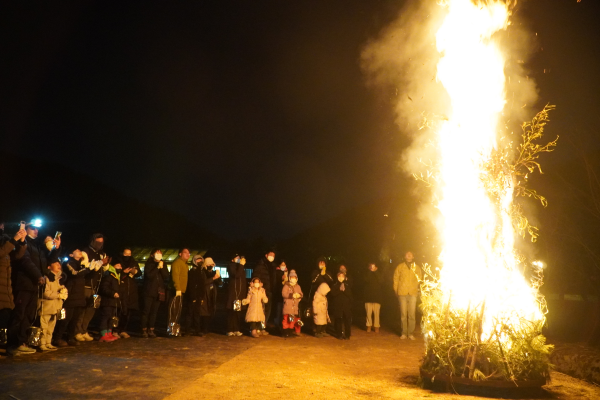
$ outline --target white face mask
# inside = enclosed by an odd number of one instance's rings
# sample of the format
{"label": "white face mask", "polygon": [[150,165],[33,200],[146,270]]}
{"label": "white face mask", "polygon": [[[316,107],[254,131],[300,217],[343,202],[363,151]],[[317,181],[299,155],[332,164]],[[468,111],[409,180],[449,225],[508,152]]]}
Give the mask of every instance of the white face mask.
{"label": "white face mask", "polygon": [[254,283],[254,287],[257,288],[259,288],[260,287],[260,283]]}
{"label": "white face mask", "polygon": [[269,262],[273,262],[274,260],[274,256],[268,256],[267,259]]}
{"label": "white face mask", "polygon": [[287,270],[286,266],[280,266],[280,270],[285,272]]}
{"label": "white face mask", "polygon": [[339,276],[338,278],[339,282],[343,282],[344,281],[344,277],[343,276]]}
{"label": "white face mask", "polygon": [[162,254],[160,253],[155,253],[155,256],[154,257],[156,261],[161,261],[162,259]]}
{"label": "white face mask", "polygon": [[46,241],[46,246],[49,251],[51,251],[52,250],[54,246],[53,241],[48,241],[47,243]]}
{"label": "white face mask", "polygon": [[294,285],[297,283],[297,279],[296,278],[292,278],[291,280],[290,278],[290,282],[293,286]]}

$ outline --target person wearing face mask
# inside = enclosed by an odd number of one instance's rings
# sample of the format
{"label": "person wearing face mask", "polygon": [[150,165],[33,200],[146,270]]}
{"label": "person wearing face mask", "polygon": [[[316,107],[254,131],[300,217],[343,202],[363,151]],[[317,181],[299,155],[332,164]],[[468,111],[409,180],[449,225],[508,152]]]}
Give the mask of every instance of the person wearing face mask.
{"label": "person wearing face mask", "polygon": [[[180,319],[186,320],[188,312],[188,308],[183,300],[188,286],[188,274],[189,272],[188,261],[191,255],[188,248],[181,248],[179,251],[179,257],[175,260],[171,266],[171,280],[175,291],[175,295],[171,301],[169,308],[169,325],[178,324]],[[184,336],[184,331],[180,333]]]}
{"label": "person wearing face mask", "polygon": [[14,257],[20,259],[25,253],[26,247],[19,245],[26,236],[26,230],[20,229],[16,234],[11,237],[4,234],[4,223],[0,221],[0,346],[6,345],[8,338],[7,334],[10,315],[15,306],[13,293],[12,282],[11,255],[14,251],[20,253]]}
{"label": "person wearing face mask", "polygon": [[104,246],[104,236],[100,233],[96,233],[91,236],[89,245],[82,250],[82,256],[88,266],[89,271],[85,276],[85,287],[84,289],[86,301],[86,305],[85,309],[81,314],[78,320],[77,333],[87,341],[92,341],[93,337],[89,334],[88,330],[89,324],[93,318],[96,312],[96,308],[94,308],[94,295],[98,294],[104,271],[108,268],[109,259],[103,250]]}
{"label": "person wearing face mask", "polygon": [[315,327],[315,338],[321,338],[329,336],[326,332],[327,324],[331,322],[328,311],[328,304],[327,295],[330,291],[330,286],[326,283],[322,283],[317,290],[314,297],[313,304],[313,320]]}
{"label": "person wearing face mask", "polygon": [[352,293],[350,284],[346,281],[344,272],[338,272],[337,277],[337,281],[333,286],[329,295],[332,301],[331,302],[332,315],[335,320],[335,328],[338,339],[345,340],[349,340],[351,336],[352,314]]}
{"label": "person wearing face mask", "polygon": [[265,323],[265,314],[263,310],[263,304],[269,303],[264,289],[261,285],[260,279],[255,277],[251,281],[247,296],[241,303],[248,306],[246,314],[246,322],[249,322],[252,337],[257,338],[261,336],[259,333],[263,329],[261,325]]}
{"label": "person wearing face mask", "polygon": [[39,287],[46,283],[46,279],[41,269],[42,265],[47,269],[47,257],[49,252],[46,247],[37,240],[38,229],[30,223],[26,225],[25,235],[20,231],[18,241],[14,239],[15,249],[10,253],[11,263],[11,278],[15,305],[10,315],[7,332],[8,340],[7,354],[12,355],[33,354],[37,351],[26,344],[28,336],[27,331],[35,320],[39,294]]}
{"label": "person wearing face mask", "polygon": [[289,280],[283,286],[282,293],[283,303],[283,320],[282,324],[284,333],[283,336],[286,337],[301,336],[301,327],[299,313],[299,305],[303,295],[302,291],[298,282],[298,277],[295,271],[291,270],[289,273]]}
{"label": "person wearing face mask", "polygon": [[246,273],[244,266],[246,262],[245,257],[236,254],[232,259],[227,269],[229,278],[228,281],[228,292],[226,306],[228,312],[227,331],[227,336],[242,336],[240,329],[242,313],[243,313],[242,309],[237,309],[236,304],[240,304],[245,299],[247,286]]}
{"label": "person wearing face mask", "polygon": [[[63,304],[65,311],[65,319],[58,321],[55,329],[53,342],[55,346],[60,347],[75,346],[86,340],[81,333],[77,333],[77,322],[86,305],[85,292],[85,275],[90,271],[87,267],[89,263],[84,263],[82,252],[77,248],[70,256],[66,263],[63,264],[63,273],[67,276],[66,285],[69,295]],[[63,337],[65,332],[67,332],[67,342]]]}
{"label": "person wearing face mask", "polygon": [[[260,279],[268,299],[271,300],[272,294],[272,290],[275,285],[275,273],[276,267],[274,263],[275,255],[275,251],[268,251],[257,263],[253,270],[252,277],[256,277]],[[271,301],[269,301],[265,306],[265,312],[266,322],[269,322],[271,311]],[[268,331],[264,330],[259,332],[264,335],[268,335]]]}
{"label": "person wearing face mask", "polygon": [[118,336],[112,334],[112,330],[109,326],[109,321],[112,317],[117,315],[117,308],[121,308],[119,291],[121,279],[122,269],[121,264],[115,264],[114,266],[109,264],[107,269],[102,279],[99,292],[101,296],[100,315],[100,333],[101,335],[100,342],[111,342],[120,338]]}
{"label": "person wearing face mask", "polygon": [[367,332],[370,332],[373,327],[375,333],[379,333],[380,323],[380,309],[382,300],[383,284],[383,277],[378,271],[377,267],[374,263],[368,264],[368,271],[365,277],[364,296],[366,315],[366,326]]}
{"label": "person wearing face mask", "polygon": [[200,327],[199,336],[207,335],[210,331],[211,323],[216,311],[217,287],[223,284],[219,271],[215,269],[215,263],[211,257],[207,257],[201,265],[201,290],[199,298],[200,320]]}
{"label": "person wearing face mask", "polygon": [[200,306],[202,293],[202,287],[205,281],[204,274],[201,269],[204,259],[199,253],[192,258],[192,265],[188,273],[188,281],[185,298],[189,312],[189,318],[184,323],[184,330],[193,336],[196,335],[201,336],[200,319]]}
{"label": "person wearing face mask", "polygon": [[154,332],[157,313],[161,302],[164,302],[166,298],[166,287],[165,282],[169,277],[169,273],[162,259],[162,253],[160,249],[153,249],[144,267],[143,284],[143,307],[141,319],[142,338],[157,338]]}
{"label": "person wearing face mask", "polygon": [[283,260],[281,260],[275,272],[275,285],[273,291],[273,300],[275,309],[274,316],[274,323],[278,329],[282,329],[283,307],[283,301],[282,292],[283,286],[288,280],[288,272],[286,262]]}
{"label": "person wearing face mask", "polygon": [[413,333],[415,329],[416,321],[416,304],[420,286],[420,282],[423,278],[423,272],[420,266],[414,262],[414,257],[413,252],[409,251],[405,253],[404,262],[398,265],[395,271],[393,282],[394,291],[398,297],[400,307],[401,325],[402,330],[400,339],[407,339],[415,340]]}
{"label": "person wearing face mask", "polygon": [[142,275],[141,269],[138,264],[132,256],[132,249],[127,247],[123,249],[122,256],[117,259],[115,263],[121,264],[122,268],[120,290],[120,296],[122,308],[120,309],[119,326],[114,334],[118,335],[122,338],[129,338],[130,336],[127,331],[129,323],[133,314],[139,312],[139,300],[138,289],[136,279]]}
{"label": "person wearing face mask", "polygon": [[311,275],[311,295],[309,300],[313,301],[314,294],[318,288],[322,283],[327,283],[331,287],[333,284],[333,279],[330,273],[327,272],[326,259],[323,257],[318,257],[317,262],[318,268],[314,270]]}

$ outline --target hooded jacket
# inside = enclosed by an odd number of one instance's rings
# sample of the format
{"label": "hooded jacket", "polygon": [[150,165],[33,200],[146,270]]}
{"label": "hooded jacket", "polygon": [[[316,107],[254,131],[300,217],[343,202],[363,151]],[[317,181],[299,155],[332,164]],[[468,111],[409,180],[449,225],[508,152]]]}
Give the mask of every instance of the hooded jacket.
{"label": "hooded jacket", "polygon": [[[289,281],[283,285],[282,293],[283,301],[283,315],[299,315],[299,304],[303,296],[303,294],[300,286],[297,282],[293,287]],[[300,294],[300,298],[294,298],[294,293]]]}
{"label": "hooded jacket", "polygon": [[60,271],[57,275],[51,272],[48,275],[48,280],[44,287],[43,295],[40,301],[40,315],[51,315],[55,314],[62,308],[63,304],[63,300],[59,298],[59,291],[65,287],[60,284],[60,279],[62,274]]}
{"label": "hooded jacket", "polygon": [[242,300],[246,297],[248,287],[247,283],[246,274],[244,266],[238,263],[233,262],[228,265],[228,294],[227,298],[226,309],[233,309],[233,304],[235,300]]}
{"label": "hooded jacket", "polygon": [[313,302],[313,319],[315,325],[325,325],[329,322],[328,305],[327,295],[331,289],[327,283],[322,283],[318,288],[315,294]]}
{"label": "hooded jacket", "polygon": [[321,269],[317,268],[311,274],[311,287],[312,297],[318,288],[322,283],[327,283],[331,287],[334,282],[332,277],[327,271],[323,276],[321,273]]}
{"label": "hooded jacket", "polygon": [[81,307],[86,307],[85,290],[85,277],[89,271],[89,269],[84,267],[81,263],[82,260],[75,260],[74,258],[70,258],[63,266],[63,273],[68,278],[65,285],[69,293],[68,297],[64,303],[64,308]]}
{"label": "hooded jacket", "polygon": [[252,287],[248,289],[248,293],[246,299],[248,302],[248,309],[246,313],[246,322],[265,322],[265,316],[262,303],[267,303],[268,301],[264,288],[256,288]]}
{"label": "hooded jacket", "polygon": [[106,307],[116,307],[120,305],[119,299],[114,297],[115,293],[119,293],[120,275],[120,271],[115,269],[111,264],[108,269],[104,274],[101,281],[99,292],[101,296],[101,306]]}

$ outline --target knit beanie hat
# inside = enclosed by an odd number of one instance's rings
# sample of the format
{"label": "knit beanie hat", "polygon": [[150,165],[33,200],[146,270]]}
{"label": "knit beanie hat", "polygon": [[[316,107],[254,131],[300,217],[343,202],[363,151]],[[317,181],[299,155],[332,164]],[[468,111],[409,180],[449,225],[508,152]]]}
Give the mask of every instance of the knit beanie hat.
{"label": "knit beanie hat", "polygon": [[289,274],[288,279],[292,279],[290,278],[295,277],[297,280],[298,278],[297,274],[295,270],[291,270]]}

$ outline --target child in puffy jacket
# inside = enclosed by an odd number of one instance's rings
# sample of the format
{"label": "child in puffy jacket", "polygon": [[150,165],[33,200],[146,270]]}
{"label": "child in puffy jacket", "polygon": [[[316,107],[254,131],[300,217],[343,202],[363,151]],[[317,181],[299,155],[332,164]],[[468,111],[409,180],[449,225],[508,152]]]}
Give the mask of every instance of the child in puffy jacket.
{"label": "child in puffy jacket", "polygon": [[117,307],[121,306],[120,302],[119,293],[120,277],[122,268],[121,264],[117,264],[113,265],[109,265],[108,269],[104,274],[101,281],[99,291],[101,296],[100,313],[100,331],[101,335],[100,342],[111,342],[120,338],[119,336],[113,335],[110,320],[117,315]]}
{"label": "child in puffy jacket", "polygon": [[49,260],[47,280],[40,303],[40,324],[42,331],[40,350],[45,351],[53,351],[58,349],[51,344],[53,334],[56,324],[58,318],[57,314],[61,311],[63,302],[68,296],[67,289],[60,282],[62,275],[62,268],[58,258],[53,258]]}
{"label": "child in puffy jacket", "polygon": [[267,303],[268,299],[265,291],[259,278],[255,277],[251,281],[250,287],[246,299],[241,300],[243,305],[248,305],[246,316],[246,320],[250,325],[251,333],[252,337],[257,338],[260,336],[260,332],[264,330],[263,324],[265,323],[265,316],[263,307],[263,303]]}
{"label": "child in puffy jacket", "polygon": [[326,332],[327,324],[331,321],[328,312],[328,301],[326,296],[330,292],[330,288],[328,284],[324,282],[318,288],[315,294],[313,301],[313,318],[315,326],[315,337],[320,338],[328,336]]}
{"label": "child in puffy jacket", "polygon": [[300,336],[301,328],[302,324],[301,319],[299,316],[299,304],[303,296],[303,294],[299,284],[297,283],[298,279],[296,272],[292,269],[289,274],[289,280],[284,285],[282,291],[283,303],[283,320],[282,325],[284,332],[283,337],[293,337],[292,335]]}

